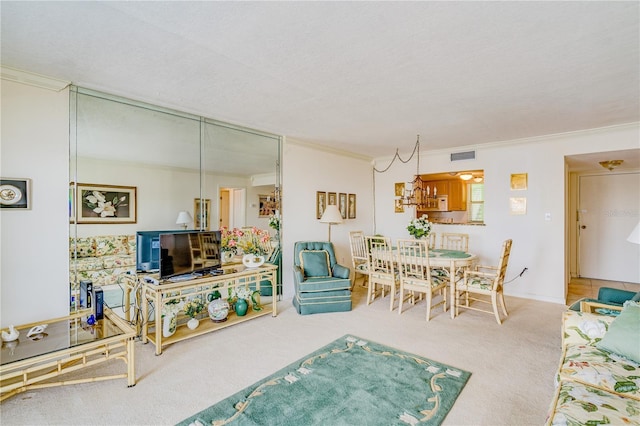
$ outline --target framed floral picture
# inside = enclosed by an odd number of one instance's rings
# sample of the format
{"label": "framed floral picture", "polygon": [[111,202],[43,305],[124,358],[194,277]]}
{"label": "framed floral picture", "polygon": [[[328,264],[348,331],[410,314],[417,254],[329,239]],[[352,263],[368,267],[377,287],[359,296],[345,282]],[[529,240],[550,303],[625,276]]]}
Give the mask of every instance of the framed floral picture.
{"label": "framed floral picture", "polygon": [[339,210],[343,219],[347,219],[347,194],[345,193],[339,193],[338,198],[338,204]]}
{"label": "framed floral picture", "polygon": [[78,183],[76,187],[75,208],[75,216],[78,224],[90,224],[137,223],[137,206],[136,187],[109,185],[105,185]]}
{"label": "framed floral picture", "polygon": [[347,209],[348,213],[348,219],[355,219],[356,217],[356,194],[348,194],[348,205]]}
{"label": "framed floral picture", "polygon": [[337,194],[334,192],[331,192],[327,193],[327,205],[337,205]]}
{"label": "framed floral picture", "polygon": [[317,191],[316,196],[316,217],[318,220],[321,219],[322,215],[323,214],[327,204],[326,203],[326,192],[323,192]]}
{"label": "framed floral picture", "polygon": [[259,218],[266,218],[274,215],[277,209],[277,204],[275,198],[275,196],[271,195],[259,195]]}
{"label": "framed floral picture", "polygon": [[203,230],[210,231],[211,199],[205,199],[195,198],[194,201],[194,229],[199,230]]}

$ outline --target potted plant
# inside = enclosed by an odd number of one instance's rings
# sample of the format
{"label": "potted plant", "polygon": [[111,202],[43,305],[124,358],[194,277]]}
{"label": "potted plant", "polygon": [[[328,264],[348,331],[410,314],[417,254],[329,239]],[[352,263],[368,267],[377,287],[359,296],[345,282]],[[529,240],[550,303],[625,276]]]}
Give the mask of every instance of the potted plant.
{"label": "potted plant", "polygon": [[407,227],[407,229],[410,235],[417,239],[426,238],[431,231],[432,227],[432,223],[428,219],[428,215],[424,214],[419,218],[412,219]]}
{"label": "potted plant", "polygon": [[238,251],[238,244],[239,240],[243,233],[240,229],[236,228],[230,229],[226,227],[221,227],[221,241],[222,261],[225,263],[231,260],[231,259]]}
{"label": "potted plant", "polygon": [[243,260],[243,264],[248,268],[261,266],[265,260],[265,256],[268,252],[267,245],[271,239],[268,231],[259,229],[253,226],[250,231],[243,234],[238,243],[238,247],[240,247],[244,253]]}
{"label": "potted plant", "polygon": [[183,309],[185,313],[190,319],[187,324],[188,328],[193,330],[199,326],[199,319],[195,318],[198,314],[202,312],[205,306],[203,301],[199,296],[190,300],[185,303]]}

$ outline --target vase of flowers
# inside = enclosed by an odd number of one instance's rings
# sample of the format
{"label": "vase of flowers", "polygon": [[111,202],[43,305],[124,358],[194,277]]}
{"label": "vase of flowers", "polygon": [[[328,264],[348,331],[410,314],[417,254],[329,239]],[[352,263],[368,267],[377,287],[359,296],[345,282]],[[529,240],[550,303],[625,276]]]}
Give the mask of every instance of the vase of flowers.
{"label": "vase of flowers", "polygon": [[243,286],[233,287],[232,295],[235,299],[235,311],[238,316],[243,316],[247,314],[248,308],[248,301],[251,297],[251,290],[247,287]]}
{"label": "vase of flowers", "polygon": [[188,328],[192,330],[198,327],[200,321],[195,317],[202,312],[205,306],[203,300],[197,297],[190,300],[185,303],[183,309],[185,313],[190,319],[187,323]]}
{"label": "vase of flowers", "polygon": [[270,227],[276,231],[275,238],[277,240],[279,240],[279,234],[281,222],[280,218],[278,214],[274,215],[272,215],[269,220],[269,227]]}
{"label": "vase of flowers", "polygon": [[242,230],[236,228],[230,229],[226,227],[221,227],[221,240],[222,262],[225,263],[229,262],[234,255],[238,253],[238,243],[243,234]]}
{"label": "vase of flowers", "polygon": [[419,218],[412,219],[407,227],[407,229],[410,235],[417,239],[426,238],[431,231],[432,227],[432,223],[428,219],[428,215],[424,214]]}
{"label": "vase of flowers", "polygon": [[243,259],[243,264],[248,268],[255,268],[261,266],[265,261],[265,256],[268,252],[267,245],[270,241],[270,237],[267,231],[253,227],[250,231],[244,233],[238,242],[238,246],[244,254]]}

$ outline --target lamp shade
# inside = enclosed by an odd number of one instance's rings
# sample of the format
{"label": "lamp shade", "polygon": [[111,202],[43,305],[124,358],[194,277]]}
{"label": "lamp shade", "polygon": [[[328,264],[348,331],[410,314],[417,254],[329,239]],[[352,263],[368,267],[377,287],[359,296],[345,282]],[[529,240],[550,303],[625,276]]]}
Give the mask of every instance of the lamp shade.
{"label": "lamp shade", "polygon": [[338,224],[342,223],[343,219],[341,213],[336,205],[328,205],[324,211],[322,216],[320,220],[321,223]]}
{"label": "lamp shade", "polygon": [[630,243],[640,244],[640,221],[635,227],[630,234],[627,239],[627,241],[632,242]]}
{"label": "lamp shade", "polygon": [[176,224],[185,226],[193,221],[193,220],[190,214],[186,211],[180,211],[178,215],[176,222]]}

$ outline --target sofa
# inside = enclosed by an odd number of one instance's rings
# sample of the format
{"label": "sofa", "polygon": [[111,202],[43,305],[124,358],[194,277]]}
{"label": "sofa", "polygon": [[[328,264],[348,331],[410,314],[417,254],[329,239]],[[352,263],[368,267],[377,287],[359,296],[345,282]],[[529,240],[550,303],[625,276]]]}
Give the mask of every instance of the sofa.
{"label": "sofa", "polygon": [[[640,304],[629,299],[621,308],[618,316],[604,315],[594,312],[577,311],[569,309],[563,314],[562,335],[562,356],[556,376],[556,391],[547,416],[546,425],[574,425],[627,424],[640,425]],[[590,311],[589,302],[581,304]]]}
{"label": "sofa", "polygon": [[91,280],[95,286],[103,286],[114,284],[121,284],[124,280],[135,276],[136,268],[136,235],[107,235],[87,237],[70,238],[70,281],[72,291],[78,291],[80,281]]}

